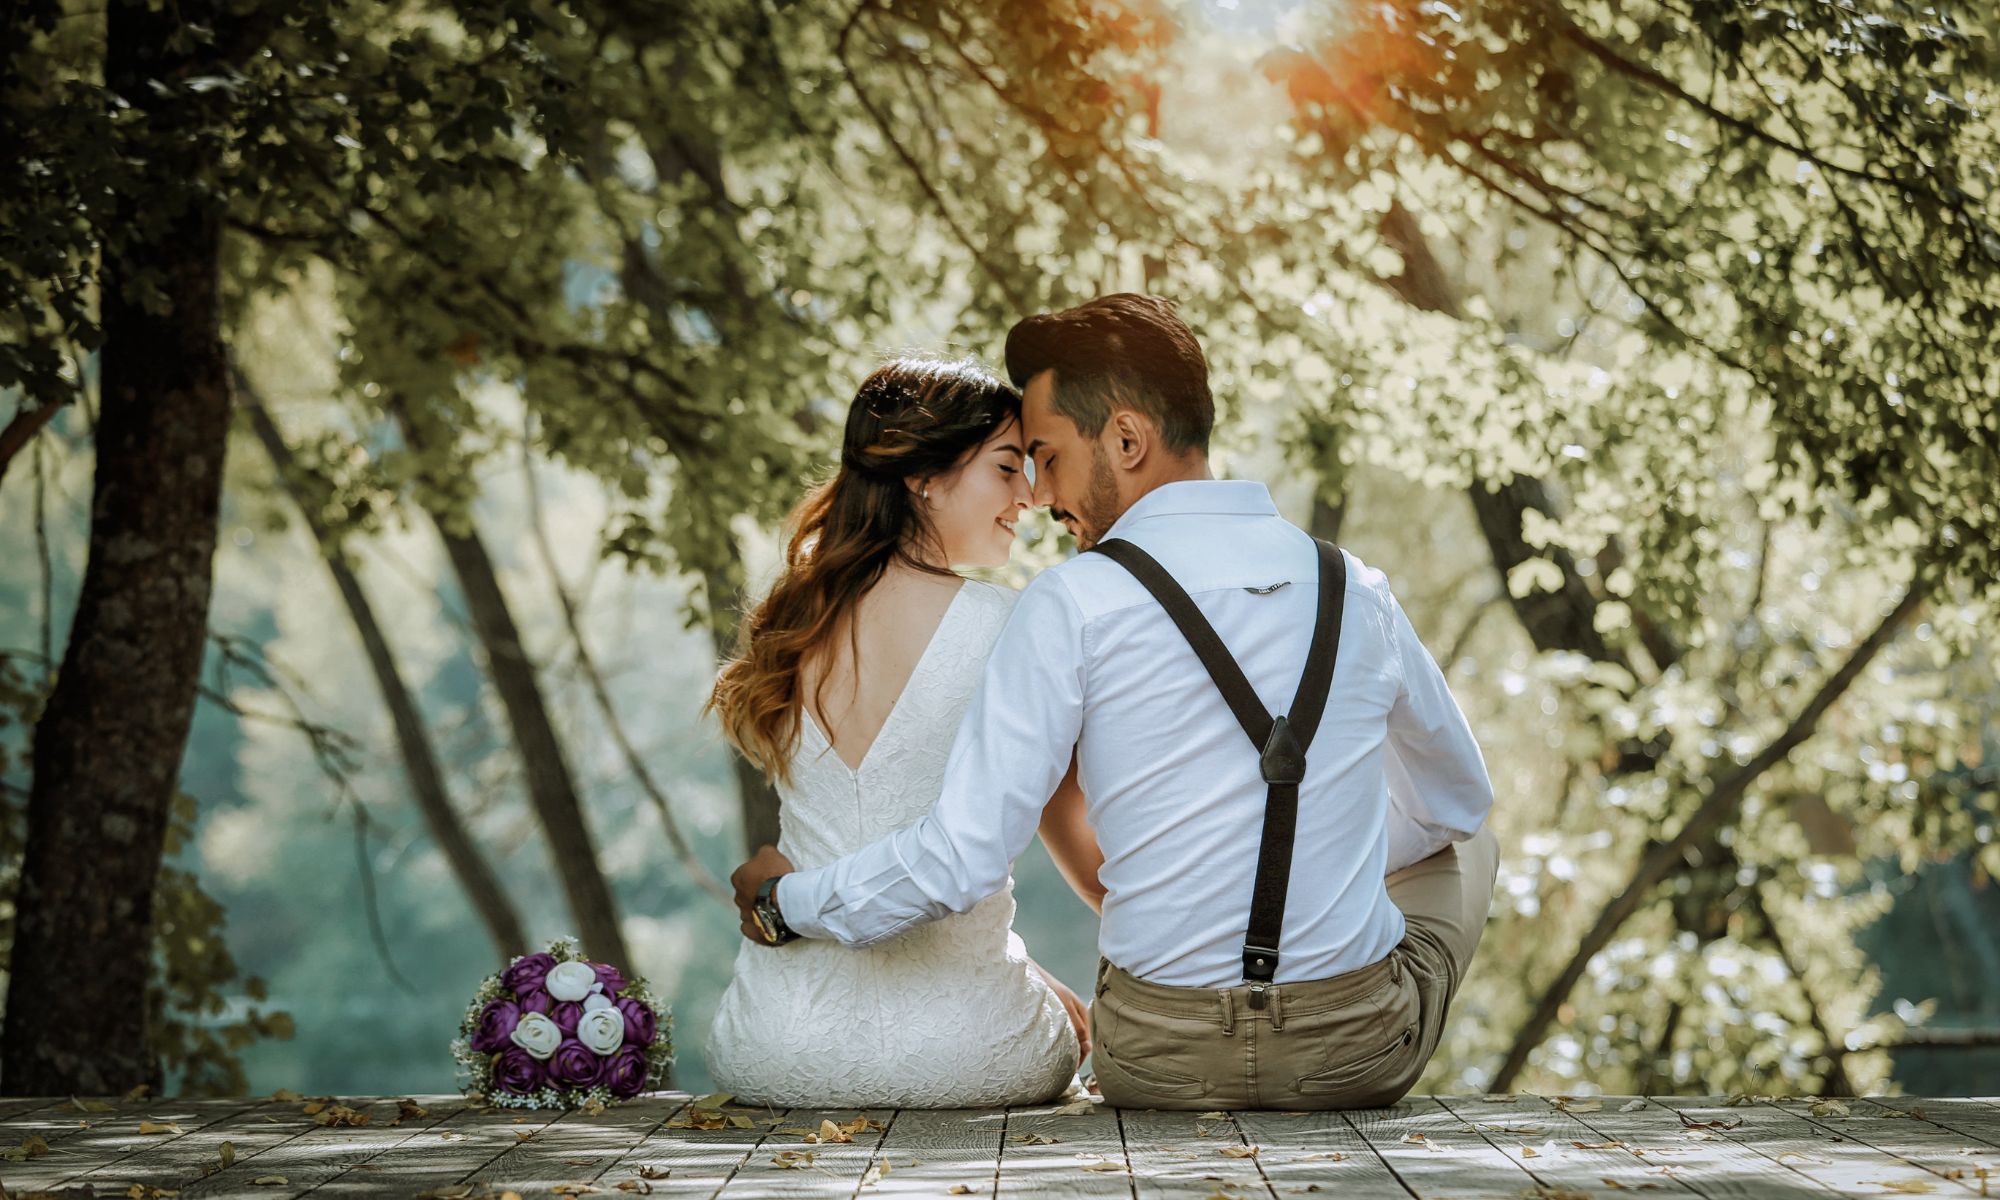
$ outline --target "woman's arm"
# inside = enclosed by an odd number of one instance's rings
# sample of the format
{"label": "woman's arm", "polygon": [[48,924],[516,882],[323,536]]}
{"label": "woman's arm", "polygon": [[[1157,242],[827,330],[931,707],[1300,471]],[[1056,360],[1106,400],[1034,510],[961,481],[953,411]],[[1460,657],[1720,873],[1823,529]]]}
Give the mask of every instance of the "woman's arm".
{"label": "woman's arm", "polygon": [[1076,759],[1073,752],[1069,768],[1044,810],[1039,828],[1041,838],[1052,859],[1070,886],[1085,903],[1101,914],[1105,889],[1099,881],[1099,870],[1105,860],[1094,833],[1086,819],[1084,795],[1078,782]]}

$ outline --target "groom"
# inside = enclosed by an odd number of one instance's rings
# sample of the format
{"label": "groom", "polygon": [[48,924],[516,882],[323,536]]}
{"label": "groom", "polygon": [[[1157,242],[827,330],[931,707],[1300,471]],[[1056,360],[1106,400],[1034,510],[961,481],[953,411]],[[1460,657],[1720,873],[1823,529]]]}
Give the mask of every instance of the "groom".
{"label": "groom", "polygon": [[1214,480],[1206,454],[1214,414],[1204,357],[1189,327],[1159,298],[1122,293],[1020,322],[1007,337],[1007,371],[1021,387],[1035,495],[1089,552],[1041,573],[1025,590],[995,647],[950,754],[941,797],[922,821],[822,868],[801,872],[767,846],[733,875],[740,908],[777,942],[798,934],[865,946],[973,904],[1002,889],[1074,754],[1104,861],[1100,967],[1091,1018],[1097,1074],[1106,1101],[1123,1107],[1328,1109],[1389,1105],[1411,1088],[1439,1041],[1448,1007],[1479,941],[1494,883],[1498,850],[1484,824],[1493,795],[1479,750],[1439,671],[1379,572],[1314,540],[1279,515],[1263,483]]}

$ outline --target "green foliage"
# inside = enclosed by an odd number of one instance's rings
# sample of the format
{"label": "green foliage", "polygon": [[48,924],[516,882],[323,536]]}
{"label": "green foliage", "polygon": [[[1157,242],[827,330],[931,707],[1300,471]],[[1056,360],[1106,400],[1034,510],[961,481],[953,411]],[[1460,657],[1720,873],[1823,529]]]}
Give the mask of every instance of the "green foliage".
{"label": "green foliage", "polygon": [[291,1015],[264,1007],[269,996],[262,978],[242,976],[224,938],[225,914],[221,905],[203,890],[195,873],[174,865],[192,834],[198,806],[192,797],[177,793],[167,836],[166,854],[155,895],[156,984],[149,997],[150,1042],[175,1083],[174,1094],[197,1096],[243,1095],[249,1090],[241,1053],[259,1039],[292,1039],[294,1031]]}

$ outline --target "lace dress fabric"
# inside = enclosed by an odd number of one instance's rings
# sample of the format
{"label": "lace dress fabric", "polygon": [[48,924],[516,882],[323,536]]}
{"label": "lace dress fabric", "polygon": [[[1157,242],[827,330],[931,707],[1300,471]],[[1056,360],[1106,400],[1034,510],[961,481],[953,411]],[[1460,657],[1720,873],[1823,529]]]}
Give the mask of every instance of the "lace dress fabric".
{"label": "lace dress fabric", "polygon": [[[1011,880],[1003,890],[967,911],[921,925],[885,943],[860,950],[812,939],[773,949],[744,942],[710,1031],[707,1056],[716,1085],[745,1101],[792,1107],[980,1107],[1039,1102],[1062,1094],[1076,1070],[1078,1044],[1064,1007],[1029,963],[1022,940],[1010,929],[1015,910]],[[1013,591],[968,580],[954,598],[859,769],[849,769],[810,718],[804,718],[790,786],[781,788],[781,851],[801,870],[823,865],[922,818],[939,794],[946,758],[987,656],[1015,600]]]}

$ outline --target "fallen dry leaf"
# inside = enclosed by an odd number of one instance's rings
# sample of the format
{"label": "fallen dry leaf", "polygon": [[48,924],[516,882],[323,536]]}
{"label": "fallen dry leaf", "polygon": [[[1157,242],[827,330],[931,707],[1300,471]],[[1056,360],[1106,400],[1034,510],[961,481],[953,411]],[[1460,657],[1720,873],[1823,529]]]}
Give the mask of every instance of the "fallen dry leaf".
{"label": "fallen dry leaf", "polygon": [[554,1195],[582,1195],[599,1193],[603,1190],[589,1183],[571,1182],[555,1184],[551,1190]]}
{"label": "fallen dry leaf", "polygon": [[1845,1102],[1838,1100],[1820,1100],[1809,1105],[1809,1113],[1815,1117],[1846,1117],[1850,1115],[1850,1108]]}
{"label": "fallen dry leaf", "polygon": [[0,1150],[0,1158],[9,1161],[20,1162],[50,1152],[47,1142],[40,1135],[29,1135],[16,1146]]}
{"label": "fallen dry leaf", "polygon": [[150,1089],[149,1085],[142,1083],[129,1090],[124,1097],[125,1102],[137,1101],[147,1095]]}
{"label": "fallen dry leaf", "polygon": [[1888,1192],[1898,1194],[1929,1194],[1935,1190],[1934,1185],[1929,1180],[1913,1178],[1909,1179],[1888,1181],[1868,1181],[1874,1186],[1878,1186]]}
{"label": "fallen dry leaf", "polygon": [[669,1177],[672,1169],[647,1166],[640,1166],[639,1171],[640,1177],[647,1180],[663,1180]]}
{"label": "fallen dry leaf", "polygon": [[1601,1100],[1591,1099],[1576,1099],[1569,1097],[1558,1097],[1552,1104],[1557,1110],[1572,1113],[1588,1113],[1601,1110],[1603,1106]]}
{"label": "fallen dry leaf", "polygon": [[951,1186],[947,1191],[948,1195],[968,1195],[972,1194],[973,1189],[967,1185],[961,1184]]}
{"label": "fallen dry leaf", "polygon": [[888,1163],[879,1161],[872,1164],[864,1173],[860,1181],[860,1187],[869,1187],[879,1182],[881,1178],[891,1172],[891,1168]]}
{"label": "fallen dry leaf", "polygon": [[1061,1139],[1032,1132],[1013,1136],[1011,1140],[1016,1143],[1026,1145],[1048,1145],[1060,1143]]}
{"label": "fallen dry leaf", "polygon": [[272,1174],[255,1177],[252,1182],[258,1186],[282,1186],[288,1183],[287,1177],[280,1175]]}
{"label": "fallen dry leaf", "polygon": [[317,1111],[314,1117],[315,1124],[325,1127],[357,1127],[371,1124],[371,1116],[347,1105],[335,1102],[328,1105]]}
{"label": "fallen dry leaf", "polygon": [[654,1189],[651,1183],[638,1179],[627,1179],[615,1185],[615,1189],[619,1191],[640,1194],[651,1194]]}
{"label": "fallen dry leaf", "polygon": [[815,1158],[815,1152],[786,1150],[778,1153],[772,1160],[775,1165],[782,1169],[804,1169],[811,1166]]}
{"label": "fallen dry leaf", "polygon": [[176,1122],[158,1122],[150,1120],[142,1119],[140,1123],[138,1132],[142,1135],[165,1134],[179,1135],[184,1132]]}
{"label": "fallen dry leaf", "polygon": [[823,1119],[816,1132],[806,1135],[804,1140],[809,1144],[851,1143],[853,1139],[852,1135],[829,1119]]}
{"label": "fallen dry leaf", "polygon": [[1640,1111],[1647,1107],[1646,1100],[1635,1098],[1624,1105],[1620,1107],[1619,1111],[1625,1113]]}
{"label": "fallen dry leaf", "polygon": [[1621,1141],[1609,1141],[1589,1143],[1578,1141],[1572,1141],[1571,1146],[1580,1149],[1616,1149],[1624,1147]]}
{"label": "fallen dry leaf", "polygon": [[398,1107],[398,1116],[389,1124],[399,1125],[406,1120],[420,1119],[428,1115],[428,1110],[419,1105],[411,1098],[402,1098],[397,1101]]}
{"label": "fallen dry leaf", "polygon": [[1078,1116],[1091,1114],[1097,1110],[1097,1103],[1087,1098],[1071,1102],[1055,1110],[1051,1115],[1058,1116]]}
{"label": "fallen dry leaf", "polygon": [[1522,1146],[1521,1153],[1523,1158],[1532,1158],[1540,1156],[1539,1152],[1532,1147]]}
{"label": "fallen dry leaf", "polygon": [[221,1144],[218,1152],[221,1166],[224,1170],[234,1164],[236,1157],[235,1148],[232,1142],[226,1141]]}
{"label": "fallen dry leaf", "polygon": [[1219,1152],[1222,1156],[1239,1159],[1254,1158],[1259,1154],[1260,1147],[1254,1146],[1240,1146],[1225,1146],[1220,1148]]}
{"label": "fallen dry leaf", "polygon": [[81,1099],[75,1096],[71,1096],[69,1102],[74,1109],[80,1112],[97,1113],[115,1110],[115,1105],[106,1101],[91,1099]]}
{"label": "fallen dry leaf", "polygon": [[1123,1172],[1125,1168],[1124,1164],[1108,1160],[1097,1160],[1086,1163],[1082,1166],[1082,1170],[1101,1173],[1118,1172]]}

